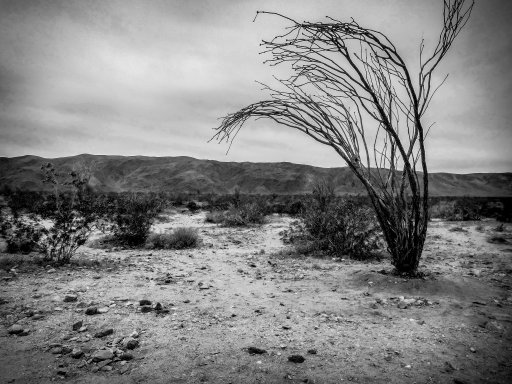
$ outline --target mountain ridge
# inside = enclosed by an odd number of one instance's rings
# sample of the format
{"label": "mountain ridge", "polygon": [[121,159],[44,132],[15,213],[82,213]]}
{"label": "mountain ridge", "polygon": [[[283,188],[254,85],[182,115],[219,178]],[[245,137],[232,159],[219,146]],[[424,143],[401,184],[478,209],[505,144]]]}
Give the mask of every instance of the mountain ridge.
{"label": "mountain ridge", "polygon": [[[317,179],[324,178],[333,180],[338,194],[365,194],[364,188],[348,167],[325,168],[287,162],[224,162],[216,160],[197,159],[189,156],[165,156],[161,157],[81,154],[73,156],[53,158],[45,158],[33,155],[27,155],[15,157],[0,157],[0,188],[8,187],[32,190],[47,190],[42,183],[40,167],[43,163],[52,162],[60,170],[69,171],[75,167],[86,166],[92,170],[91,185],[100,192],[139,192],[146,191],[180,193],[231,193],[238,188],[242,193],[261,194],[302,194],[310,192]],[[481,173],[459,174],[441,172],[429,174],[429,188],[432,196],[476,196],[501,197],[512,196],[512,172],[498,173]]]}

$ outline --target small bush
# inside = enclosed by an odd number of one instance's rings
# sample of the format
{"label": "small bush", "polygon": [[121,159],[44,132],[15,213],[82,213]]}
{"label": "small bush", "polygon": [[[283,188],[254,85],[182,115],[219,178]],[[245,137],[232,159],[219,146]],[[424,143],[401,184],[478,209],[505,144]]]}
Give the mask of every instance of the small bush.
{"label": "small bush", "polygon": [[9,253],[22,253],[27,254],[41,249],[39,242],[44,232],[44,228],[36,222],[26,219],[24,220],[20,218],[8,217],[3,219],[2,227],[0,230],[2,237],[4,237],[6,241],[7,247],[6,251]]}
{"label": "small bush", "polygon": [[342,256],[347,255],[353,258],[364,259],[376,256],[376,250],[380,249],[381,239],[380,229],[373,210],[360,199],[339,199],[335,196],[334,191],[327,183],[316,184],[312,195],[303,207],[298,220],[292,224],[286,236],[288,241],[294,244],[299,251],[306,253],[322,252],[331,255]]}
{"label": "small bush", "polygon": [[221,224],[224,220],[224,212],[220,211],[209,211],[211,212],[207,212],[205,219],[206,222],[209,223]]}
{"label": "small bush", "polygon": [[144,244],[150,232],[151,225],[161,211],[162,205],[159,200],[150,195],[142,194],[129,194],[118,198],[114,214],[113,230],[114,236],[119,243],[123,245],[134,246],[138,246]]}
{"label": "small bush", "polygon": [[168,233],[162,234],[154,233],[150,234],[148,238],[146,243],[146,247],[150,249],[179,249],[194,248],[198,246],[200,242],[198,234],[196,230],[192,228],[176,228],[172,233]]}

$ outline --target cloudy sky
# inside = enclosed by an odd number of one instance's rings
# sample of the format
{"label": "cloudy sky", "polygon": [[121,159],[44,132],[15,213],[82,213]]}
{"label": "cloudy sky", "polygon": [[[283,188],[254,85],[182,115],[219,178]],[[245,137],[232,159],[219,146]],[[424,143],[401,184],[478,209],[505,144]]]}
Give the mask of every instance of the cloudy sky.
{"label": "cloudy sky", "polygon": [[[287,24],[277,18],[266,16],[252,22],[257,10],[277,11],[298,20],[319,21],[328,15],[341,20],[356,19],[361,25],[370,26],[387,34],[412,67],[417,65],[418,47],[422,37],[431,48],[440,30],[442,18],[442,1],[406,0],[131,0],[0,0],[0,156],[17,156],[31,154],[47,157],[69,156],[82,153],[161,156],[187,155],[198,158],[226,161],[285,161],[331,167],[345,165],[333,151],[292,130],[265,122],[253,122],[244,127],[228,154],[226,144],[208,143],[219,118],[246,105],[267,97],[255,80],[270,82],[273,69],[263,64],[259,44],[261,40],[279,34]],[[450,73],[447,83],[440,89],[428,114],[426,124],[436,121],[428,140],[428,160],[431,170],[462,173],[512,171],[512,22],[512,1],[477,0],[471,20],[438,70],[439,76]]]}

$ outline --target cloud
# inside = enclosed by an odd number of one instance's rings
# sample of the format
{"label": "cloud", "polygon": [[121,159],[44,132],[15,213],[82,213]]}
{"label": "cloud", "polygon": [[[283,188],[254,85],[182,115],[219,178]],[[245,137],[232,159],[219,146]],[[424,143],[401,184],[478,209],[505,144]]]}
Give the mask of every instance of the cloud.
{"label": "cloud", "polygon": [[[271,82],[276,69],[262,64],[259,42],[281,32],[287,23],[275,17],[261,15],[252,23],[256,10],[273,10],[297,19],[323,20],[326,15],[345,20],[352,16],[361,23],[386,32],[412,65],[416,65],[419,42],[423,36],[429,49],[435,42],[441,23],[441,3],[418,1],[407,2],[370,0],[363,2],[347,0],[294,1],[266,0],[262,1],[112,0],[49,0],[0,1],[0,156],[31,154],[55,157],[86,152],[102,154],[183,155],[230,161],[289,161],[324,166],[342,166],[342,161],[333,151],[290,129],[276,126],[270,122],[248,123],[226,156],[227,145],[207,142],[220,117],[267,96],[253,80]],[[439,92],[426,119],[438,123],[432,130],[429,146],[432,169],[468,172],[475,170],[500,171],[510,170],[511,119],[510,98],[512,91],[512,79],[508,74],[512,61],[511,27],[506,16],[512,6],[505,1],[477,2],[473,18],[455,43],[436,77],[439,82],[444,73],[450,73],[449,80]]]}

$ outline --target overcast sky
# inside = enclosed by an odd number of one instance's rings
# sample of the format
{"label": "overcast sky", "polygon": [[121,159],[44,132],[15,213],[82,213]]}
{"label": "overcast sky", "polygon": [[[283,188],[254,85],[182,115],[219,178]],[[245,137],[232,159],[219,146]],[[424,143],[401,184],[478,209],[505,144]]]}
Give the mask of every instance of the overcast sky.
{"label": "overcast sky", "polygon": [[[346,165],[332,150],[293,130],[266,122],[252,122],[244,127],[228,154],[226,144],[208,143],[219,118],[246,105],[267,97],[255,80],[269,82],[274,69],[263,64],[259,44],[261,40],[279,34],[287,24],[268,15],[252,22],[257,10],[277,11],[298,20],[321,21],[328,15],[345,21],[352,17],[359,23],[387,34],[412,67],[417,65],[418,47],[422,37],[431,49],[441,28],[442,0],[317,0],[313,1],[277,0],[254,1],[232,0],[121,0],[117,1],[65,0],[0,0],[0,156],[37,155],[47,157],[69,156],[83,153],[161,156],[187,155],[192,157],[225,161],[292,162],[331,167]],[[437,72],[439,77],[450,72],[448,80],[436,96],[424,125],[436,122],[427,141],[428,161],[431,170],[462,173],[512,171],[512,1],[477,0],[472,17]]]}

